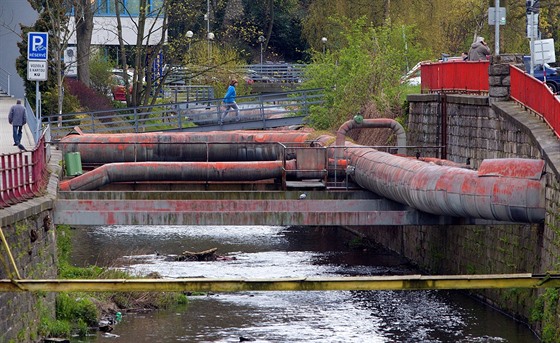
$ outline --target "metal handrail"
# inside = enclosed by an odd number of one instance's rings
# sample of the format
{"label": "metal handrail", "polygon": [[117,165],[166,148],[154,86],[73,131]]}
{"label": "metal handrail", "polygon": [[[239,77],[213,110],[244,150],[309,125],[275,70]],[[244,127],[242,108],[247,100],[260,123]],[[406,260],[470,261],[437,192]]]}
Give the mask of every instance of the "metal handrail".
{"label": "metal handrail", "polygon": [[[427,63],[421,65],[422,93],[446,92],[488,93],[489,89],[488,61],[471,62],[459,61]],[[546,83],[536,79],[517,67],[510,65],[510,94],[511,98],[540,115],[552,129],[557,137],[560,138],[560,101],[546,85]]]}
{"label": "metal handrail", "polygon": [[472,62],[468,61],[454,61],[445,62],[423,63],[421,66],[421,89],[422,93],[442,92],[488,93],[489,87],[489,80],[488,73],[489,61],[483,61]]}
{"label": "metal handrail", "polygon": [[[179,131],[197,126],[205,126],[218,125],[220,116],[225,109],[222,103],[222,98],[216,99],[205,99],[130,108],[68,113],[48,116],[48,120],[53,138],[60,138],[71,132],[77,125],[85,133],[135,133],[172,130]],[[268,123],[278,117],[303,116],[308,114],[310,106],[322,104],[323,100],[323,89],[308,89],[306,90],[269,94],[253,95],[237,97],[237,102],[239,106],[241,122],[261,121],[265,127],[273,127]],[[230,112],[226,118],[226,121],[234,120],[235,116]]]}
{"label": "metal handrail", "polygon": [[306,64],[273,63],[271,64],[258,64],[246,65],[239,68],[240,73],[248,76],[251,80],[255,82],[278,83],[300,83],[304,77]]}
{"label": "metal handrail", "polygon": [[1,68],[0,69],[0,91],[2,91],[11,96],[11,74],[6,71],[5,69]]}
{"label": "metal handrail", "polygon": [[40,124],[36,116],[35,115],[34,111],[26,97],[24,103],[25,103],[27,124],[28,124],[29,128],[32,133],[35,145],[36,144],[37,144],[39,140],[41,135],[40,128]]}
{"label": "metal handrail", "polygon": [[44,190],[48,182],[47,155],[44,135],[35,147],[31,152],[21,152],[0,155],[0,208],[5,208],[40,195]]}
{"label": "metal handrail", "polygon": [[[306,64],[273,63],[267,64],[259,64],[243,65],[235,68],[232,72],[242,75],[248,83],[301,83],[304,77]],[[172,84],[183,83],[191,77],[187,76],[192,73],[200,73],[201,66],[194,66],[188,67],[174,66],[165,83]]]}
{"label": "metal handrail", "polygon": [[511,98],[522,104],[536,113],[544,119],[547,124],[551,127],[558,138],[560,138],[560,100],[552,92],[548,87],[545,82],[538,80],[522,70],[514,66],[510,66],[511,85],[510,90]]}

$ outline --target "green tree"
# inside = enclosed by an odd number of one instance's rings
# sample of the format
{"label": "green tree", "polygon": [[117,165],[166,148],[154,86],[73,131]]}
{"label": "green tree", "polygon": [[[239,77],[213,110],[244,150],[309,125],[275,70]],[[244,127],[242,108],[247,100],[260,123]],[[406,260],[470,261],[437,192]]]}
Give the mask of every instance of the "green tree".
{"label": "green tree", "polygon": [[90,58],[89,67],[90,81],[90,87],[102,94],[108,94],[110,91],[110,86],[109,81],[111,74],[111,68],[116,64],[112,61],[108,60],[99,51]]}
{"label": "green tree", "polygon": [[224,94],[231,79],[239,79],[239,84],[237,88],[237,95],[249,94],[249,88],[242,79],[241,66],[244,65],[244,57],[242,53],[230,45],[215,43],[211,44],[211,52],[210,61],[208,58],[207,42],[203,41],[197,41],[192,44],[190,53],[184,56],[183,64],[186,72],[186,80],[190,80],[195,84],[203,84],[212,86],[215,90],[216,98]]}
{"label": "green tree", "polygon": [[[372,105],[380,112],[389,112],[393,109],[400,107],[400,98],[401,88],[399,80],[405,69],[407,52],[402,39],[402,28],[378,27],[366,23],[366,17],[355,20],[344,18],[336,19],[330,18],[331,25],[341,29],[340,34],[332,38],[340,45],[340,49],[327,49],[324,54],[320,51],[314,51],[313,56],[313,63],[306,68],[306,81],[302,87],[307,88],[325,88],[325,105],[313,108],[310,118],[310,124],[317,129],[334,129],[357,113]],[[409,36],[412,42],[408,44],[408,55],[418,57],[423,53],[415,45],[411,30]]]}
{"label": "green tree", "polygon": [[[68,10],[66,3],[62,0],[28,0],[31,7],[39,13],[39,18],[33,26],[27,26],[21,25],[21,37],[22,41],[18,45],[20,52],[20,57],[16,60],[16,65],[19,75],[25,80],[27,80],[27,34],[34,31],[43,32],[47,32],[49,36],[48,57],[48,82],[40,82],[40,91],[51,94],[56,94],[58,98],[56,110],[49,108],[42,108],[50,113],[62,113],[63,103],[63,78],[65,67],[62,61],[63,52],[66,48],[71,33],[68,29],[68,18],[66,14]],[[31,81],[25,81],[26,94],[31,95],[28,100],[33,104],[35,103],[35,82]]]}
{"label": "green tree", "polygon": [[[170,1],[155,2],[158,6],[148,6],[147,0],[141,0],[136,4],[139,8],[128,8],[125,0],[115,0],[115,9],[117,24],[117,34],[120,50],[120,62],[125,70],[128,65],[127,61],[133,56],[133,74],[131,80],[127,73],[123,73],[127,90],[132,84],[132,92],[126,96],[127,105],[132,107],[139,106],[153,105],[156,101],[159,94],[161,93],[165,78],[155,74],[152,65],[164,50],[168,28],[168,13],[174,9],[169,7]],[[127,46],[123,37],[122,16],[130,16],[130,13],[139,13],[134,22],[137,28],[136,42],[132,45]],[[161,20],[161,25],[154,24],[157,19]]]}
{"label": "green tree", "polygon": [[[78,69],[82,72],[78,74],[89,83],[89,72],[84,72],[84,66],[87,71],[92,24],[92,3],[85,0],[28,0],[31,7],[39,13],[39,18],[33,26],[21,26],[21,43],[18,44],[21,54],[16,63],[18,73],[26,81],[27,49],[27,33],[32,31],[47,32],[49,36],[48,82],[40,82],[40,90],[43,95],[42,109],[45,114],[62,113],[74,101],[64,102],[64,79],[65,71],[69,66],[64,64],[63,56],[73,32],[69,25],[69,14],[73,8],[84,14],[76,23],[78,39],[83,44],[78,44],[79,51],[78,58]],[[25,87],[29,102],[35,104],[35,82],[25,81]],[[87,47],[88,53],[84,53]],[[54,96],[58,97],[54,102]]]}

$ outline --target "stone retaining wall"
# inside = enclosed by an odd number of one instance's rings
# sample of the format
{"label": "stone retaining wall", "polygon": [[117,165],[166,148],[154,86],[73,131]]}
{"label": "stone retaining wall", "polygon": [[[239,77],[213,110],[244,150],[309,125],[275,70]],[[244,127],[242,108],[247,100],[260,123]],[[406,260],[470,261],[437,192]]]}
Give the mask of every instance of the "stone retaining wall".
{"label": "stone retaining wall", "polygon": [[[48,168],[53,172],[45,195],[4,209],[0,210],[0,224],[11,254],[20,277],[24,279],[53,279],[57,278],[56,239],[51,211],[53,207],[58,182],[60,154],[55,152],[51,158]],[[35,342],[39,339],[37,335],[41,316],[47,316],[54,319],[55,294],[39,292],[0,292],[0,343],[24,343]],[[6,248],[0,239],[0,279],[17,279],[14,268]]]}

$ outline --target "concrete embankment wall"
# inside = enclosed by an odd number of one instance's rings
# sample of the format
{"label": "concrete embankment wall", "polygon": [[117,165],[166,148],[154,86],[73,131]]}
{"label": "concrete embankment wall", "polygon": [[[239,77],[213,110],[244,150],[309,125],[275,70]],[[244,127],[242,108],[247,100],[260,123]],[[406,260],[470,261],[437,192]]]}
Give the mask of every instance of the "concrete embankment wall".
{"label": "concrete embankment wall", "polygon": [[[20,277],[26,279],[55,279],[57,275],[56,258],[56,242],[55,229],[51,219],[58,183],[60,153],[55,151],[51,155],[49,168],[52,173],[45,194],[19,204],[0,210],[0,216],[1,226]],[[40,338],[36,336],[42,315],[54,318],[55,298],[55,293],[7,292],[0,292],[0,343],[6,342],[35,342]],[[14,268],[6,248],[0,240],[0,279],[16,279]]]}
{"label": "concrete embankment wall", "polygon": [[[406,257],[428,272],[435,274],[540,273],[557,270],[560,252],[560,215],[557,210],[560,200],[560,186],[558,169],[560,165],[560,144],[547,124],[512,101],[496,101],[491,87],[489,96],[457,95],[409,95],[409,113],[407,133],[408,144],[412,146],[446,146],[447,159],[460,163],[468,163],[476,169],[484,158],[528,158],[545,160],[547,213],[545,223],[532,225],[440,226],[370,228],[362,230],[369,237]],[[529,322],[535,331],[539,333],[545,342],[557,342],[560,336],[558,313],[558,292],[554,290],[503,289],[477,292],[489,302],[505,310],[521,320]],[[494,75],[494,83],[507,88],[509,80],[508,75]],[[439,157],[435,148],[430,151],[420,151],[423,156]]]}

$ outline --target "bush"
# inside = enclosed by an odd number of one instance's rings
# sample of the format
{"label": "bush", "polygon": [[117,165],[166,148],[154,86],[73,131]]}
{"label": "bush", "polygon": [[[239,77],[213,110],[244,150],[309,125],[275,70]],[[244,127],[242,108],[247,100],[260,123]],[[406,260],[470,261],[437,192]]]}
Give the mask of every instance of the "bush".
{"label": "bush", "polygon": [[97,324],[98,312],[96,306],[90,299],[77,296],[72,296],[68,293],[60,293],[56,299],[56,311],[58,320],[66,321],[71,323],[76,327],[80,327],[80,321],[90,326],[93,326]]}
{"label": "bush", "polygon": [[69,322],[56,320],[46,317],[42,317],[40,324],[39,333],[41,336],[48,337],[70,337],[71,331],[71,326]]}
{"label": "bush", "polygon": [[67,86],[69,93],[76,97],[83,108],[90,111],[106,110],[113,109],[112,101],[105,95],[98,92],[93,89],[88,87],[83,83],[76,79],[67,79]]}
{"label": "bush", "polygon": [[90,60],[89,68],[90,74],[91,87],[98,92],[102,94],[106,94],[111,91],[110,87],[109,80],[114,63],[111,61],[106,60],[104,56],[99,52]]}
{"label": "bush", "polygon": [[[43,116],[54,116],[58,115],[58,97],[57,88],[50,89],[52,90],[47,91],[42,94],[42,110]],[[70,94],[65,94],[63,100],[62,113],[76,112],[81,110],[80,104],[77,98]]]}

